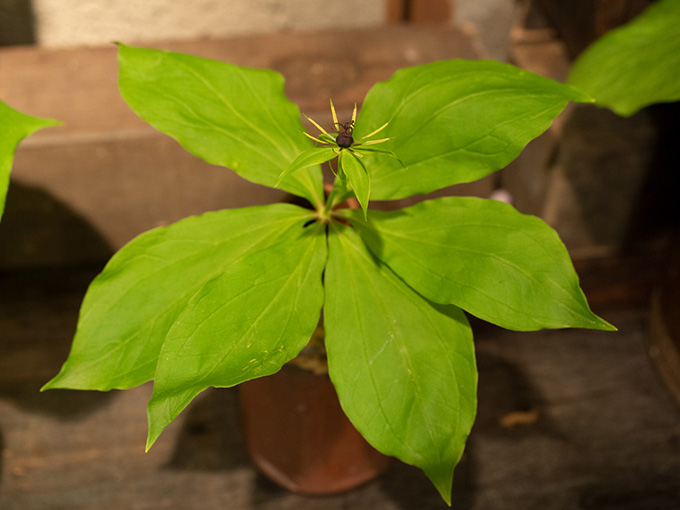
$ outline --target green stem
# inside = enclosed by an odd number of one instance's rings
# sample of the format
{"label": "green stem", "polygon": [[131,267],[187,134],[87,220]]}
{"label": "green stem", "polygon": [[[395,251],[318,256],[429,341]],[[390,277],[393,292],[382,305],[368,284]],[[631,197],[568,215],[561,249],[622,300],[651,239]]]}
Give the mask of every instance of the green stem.
{"label": "green stem", "polygon": [[339,179],[336,178],[332,189],[328,196],[324,209],[322,213],[323,217],[329,217],[331,210],[341,201],[338,199],[342,198],[341,190],[341,186],[338,186]]}

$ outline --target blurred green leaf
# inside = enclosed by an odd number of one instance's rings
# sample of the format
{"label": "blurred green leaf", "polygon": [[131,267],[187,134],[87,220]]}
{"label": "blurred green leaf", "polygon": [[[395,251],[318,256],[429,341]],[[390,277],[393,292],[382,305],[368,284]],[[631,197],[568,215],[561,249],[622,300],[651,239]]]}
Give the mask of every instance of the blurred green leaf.
{"label": "blurred green leaf", "polygon": [[629,23],[608,33],[585,50],[575,62],[568,80],[570,84],[591,95],[598,104],[609,108],[621,116],[629,116],[648,105],[680,100],[680,0],[661,0],[651,4],[646,11]]}

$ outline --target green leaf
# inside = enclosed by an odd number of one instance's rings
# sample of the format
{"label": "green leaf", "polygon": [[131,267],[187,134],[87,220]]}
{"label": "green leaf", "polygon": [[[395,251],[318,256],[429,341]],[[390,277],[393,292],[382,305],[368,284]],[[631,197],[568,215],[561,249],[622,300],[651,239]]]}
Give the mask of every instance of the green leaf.
{"label": "green leaf", "polygon": [[309,211],[289,204],[275,205],[220,211],[184,219],[172,225],[152,230],[137,237],[115,254],[104,270],[92,283],[82,305],[76,333],[69,357],[58,375],[42,389],[61,388],[108,390],[134,387],[153,379],[160,349],[170,328],[191,297],[209,282],[252,253],[256,253],[284,231],[309,220]]}
{"label": "green leaf", "polygon": [[565,247],[554,230],[538,218],[517,212],[512,206],[498,201],[466,197],[448,197],[428,201],[394,212],[371,212],[368,223],[357,213],[347,210],[341,211],[354,224],[375,256],[388,265],[409,285],[433,302],[454,304],[482,319],[512,330],[536,330],[544,328],[578,327],[611,330],[615,328],[590,311]]}
{"label": "green leaf", "polygon": [[[298,154],[310,148],[311,142],[304,136],[298,107],[285,98],[283,76],[273,71],[247,68],[203,58],[177,53],[120,45],[119,57],[120,65],[119,85],[123,98],[138,115],[157,129],[176,139],[186,150],[212,164],[229,167],[245,179],[274,188],[280,175]],[[319,168],[289,176],[281,184],[282,189],[306,198],[316,205],[323,204],[322,176]]]}
{"label": "green leaf", "polygon": [[363,146],[355,148],[355,152],[358,152],[362,154],[368,153],[381,154],[391,158],[398,162],[402,168],[406,170],[407,168],[398,156],[393,152],[385,149],[379,148],[372,146]]}
{"label": "green leaf", "polygon": [[587,97],[573,88],[503,63],[492,61],[449,60],[402,69],[387,81],[376,84],[367,95],[357,121],[354,136],[359,139],[389,122],[380,135],[391,139],[380,146],[395,153],[406,167],[379,155],[367,155],[365,163],[372,178],[372,200],[390,200],[433,191],[447,186],[476,180],[504,167],[518,155],[528,142],[545,131],[569,101],[590,101]]}
{"label": "green leaf", "polygon": [[154,384],[154,392],[148,407],[149,427],[147,450],[164,429],[188,404],[195,396],[208,387],[229,387],[254,378],[269,375],[277,371],[306,345],[319,321],[323,297],[322,274],[326,258],[325,226],[318,224],[304,228],[298,223],[268,243],[240,258],[219,276],[202,287],[191,299],[180,313],[168,334],[160,354]]}
{"label": "green leaf", "polygon": [[341,168],[363,211],[364,217],[366,217],[371,191],[371,180],[366,168],[361,160],[351,151],[346,149],[341,151],[339,161]]}
{"label": "green leaf", "polygon": [[280,175],[276,186],[278,187],[282,180],[290,174],[299,170],[324,163],[337,157],[338,155],[335,148],[329,147],[322,147],[314,147],[307,150],[298,155],[284,171]]}
{"label": "green leaf", "polygon": [[9,184],[9,178],[13,160],[14,154],[19,143],[25,138],[36,131],[43,128],[51,126],[60,125],[61,122],[54,120],[35,117],[24,114],[14,109],[0,101],[0,219],[4,211],[6,196]]}
{"label": "green leaf", "polygon": [[610,109],[622,116],[630,116],[647,105],[680,100],[680,2],[676,0],[660,0],[650,5],[647,10],[631,22],[608,33],[589,47],[576,61],[568,79],[569,83],[594,97],[597,103]]}
{"label": "green leaf", "polygon": [[324,319],[330,376],[339,396],[344,411],[363,436],[378,450],[424,470],[446,502],[450,505],[453,470],[462,453],[475,416],[477,379],[471,330],[463,313],[457,307],[433,304],[412,290],[387,267],[374,260],[354,229],[336,224],[336,230],[331,230],[329,242],[329,259],[325,275],[326,297]]}

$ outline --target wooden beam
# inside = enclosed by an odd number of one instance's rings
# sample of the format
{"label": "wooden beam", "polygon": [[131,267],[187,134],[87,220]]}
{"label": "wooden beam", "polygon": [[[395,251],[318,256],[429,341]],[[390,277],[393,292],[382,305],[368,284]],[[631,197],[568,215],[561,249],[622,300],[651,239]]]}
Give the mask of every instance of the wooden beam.
{"label": "wooden beam", "polygon": [[421,24],[448,25],[451,19],[452,5],[452,0],[388,0],[386,10],[386,22],[389,24]]}

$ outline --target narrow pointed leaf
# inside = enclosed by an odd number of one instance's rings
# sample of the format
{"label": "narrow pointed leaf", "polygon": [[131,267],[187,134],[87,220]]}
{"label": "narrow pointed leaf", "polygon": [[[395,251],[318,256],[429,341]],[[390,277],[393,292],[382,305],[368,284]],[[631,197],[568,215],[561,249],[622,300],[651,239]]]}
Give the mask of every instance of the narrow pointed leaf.
{"label": "narrow pointed leaf", "polygon": [[28,136],[38,130],[47,127],[61,124],[59,121],[35,117],[24,114],[14,109],[0,101],[0,219],[4,211],[6,196],[9,184],[9,178],[15,151],[19,143]]}
{"label": "narrow pointed leaf", "polygon": [[332,147],[313,147],[303,152],[296,157],[284,171],[280,176],[276,186],[289,175],[299,170],[324,163],[333,159],[338,156],[338,155]]}
{"label": "narrow pointed leaf", "polygon": [[154,392],[148,408],[149,432],[147,447],[151,446],[162,431],[198,393],[209,387],[230,387],[253,378],[269,375],[277,371],[306,345],[318,323],[323,300],[322,273],[326,258],[326,239],[324,226],[318,224],[304,228],[298,223],[257,250],[247,254],[196,293],[178,316],[163,345],[154,382]]}
{"label": "narrow pointed leaf", "polygon": [[319,135],[318,139],[324,142],[336,145],[336,138],[335,138],[331,135],[327,133],[323,133]]}
{"label": "narrow pointed leaf", "polygon": [[155,373],[159,352],[168,331],[190,298],[207,283],[221,274],[248,254],[259,250],[282,231],[308,221],[309,211],[286,203],[267,206],[220,211],[184,219],[172,225],[155,229],[141,235],[122,248],[111,260],[89,288],[82,305],[76,333],[69,357],[58,375],[45,385],[44,389],[62,388],[108,390],[134,387],[152,379]]}
{"label": "narrow pointed leaf", "polygon": [[348,150],[341,150],[339,161],[343,171],[363,211],[364,217],[366,217],[371,191],[371,180],[366,168],[361,160]]}
{"label": "narrow pointed leaf", "polygon": [[329,258],[325,276],[326,297],[324,319],[330,376],[337,391],[344,411],[363,436],[378,450],[424,470],[446,502],[450,504],[453,471],[462,454],[476,412],[476,387],[477,379],[471,330],[463,313],[456,307],[433,304],[412,290],[386,266],[377,263],[354,230],[339,225],[340,231],[330,231]]}
{"label": "narrow pointed leaf", "polygon": [[382,148],[378,148],[371,146],[362,146],[356,150],[360,151],[362,153],[372,153],[386,156],[392,158],[398,162],[405,170],[406,167],[399,157],[393,152]]}
{"label": "narrow pointed leaf", "polygon": [[322,135],[324,135],[328,136],[328,134],[324,128],[319,124],[311,118],[305,114],[303,114],[307,120],[311,123],[320,131]]}
{"label": "narrow pointed leaf", "polygon": [[454,304],[478,317],[506,328],[517,330],[535,330],[546,328],[578,327],[608,330],[616,329],[590,311],[565,247],[554,230],[538,218],[520,213],[507,203],[468,197],[448,197],[427,201],[396,212],[372,212],[367,223],[356,213],[346,211],[376,257],[388,265],[414,289],[435,302]]}
{"label": "narrow pointed leaf", "polygon": [[528,142],[545,131],[569,101],[591,101],[588,97],[571,87],[500,62],[449,60],[399,70],[387,81],[376,84],[367,94],[354,131],[355,140],[390,122],[380,134],[391,139],[380,146],[397,154],[406,167],[377,155],[367,155],[366,167],[370,169],[372,181],[372,199],[377,200],[397,199],[419,193],[425,193],[454,184],[474,181],[504,167],[518,155]]}
{"label": "narrow pointed leaf", "polygon": [[645,12],[629,23],[608,33],[589,47],[575,62],[569,77],[569,83],[589,94],[601,105],[608,107],[621,116],[630,116],[647,105],[680,100],[680,2],[676,0],[660,0],[651,4]]}
{"label": "narrow pointed leaf", "polygon": [[[303,135],[298,107],[285,98],[283,76],[273,71],[247,68],[208,59],[177,53],[120,45],[119,57],[120,65],[119,85],[123,98],[138,115],[157,129],[176,139],[186,150],[212,164],[226,166],[250,181],[273,187],[286,167],[298,154],[311,147],[311,142]],[[282,189],[309,199],[315,205],[323,202],[321,169],[315,168],[290,176],[281,183]]]}

